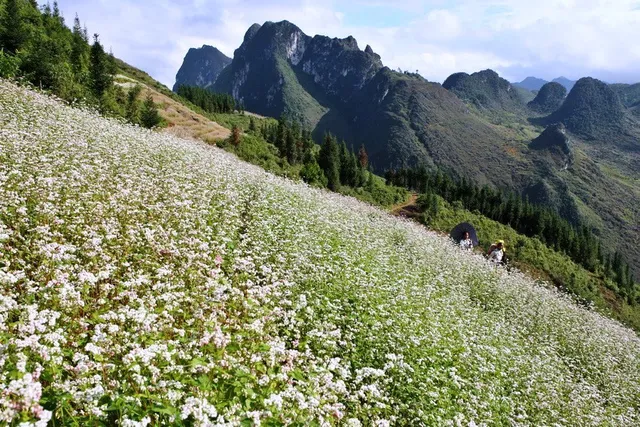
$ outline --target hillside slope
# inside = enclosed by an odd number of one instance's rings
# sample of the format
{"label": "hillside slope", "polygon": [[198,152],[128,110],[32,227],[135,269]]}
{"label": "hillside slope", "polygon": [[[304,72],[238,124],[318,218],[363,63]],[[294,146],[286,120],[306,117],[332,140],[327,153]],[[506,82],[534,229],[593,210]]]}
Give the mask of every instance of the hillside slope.
{"label": "hillside slope", "polygon": [[512,424],[637,425],[640,421],[640,341],[632,332],[519,275],[491,267],[481,258],[463,253],[438,236],[358,202],[274,177],[213,148],[109,121],[0,81],[0,236],[4,250],[0,266],[0,339],[8,350],[2,353],[0,412],[5,422],[53,419],[56,424],[93,423],[228,423],[425,424]]}
{"label": "hillside slope", "polygon": [[214,142],[214,141],[227,138],[230,134],[230,130],[204,116],[204,115],[196,112],[192,106],[187,105],[186,101],[175,96],[169,96],[166,92],[155,86],[146,84],[143,79],[137,80],[134,78],[123,75],[116,75],[115,84],[128,89],[136,85],[140,85],[143,89],[141,93],[142,98],[151,95],[160,115],[164,119],[167,124],[166,131],[181,137],[198,139],[207,142]]}
{"label": "hillside slope", "polygon": [[[317,143],[328,130],[356,147],[364,143],[374,168],[380,173],[386,169],[422,164],[443,169],[452,175],[514,192],[552,207],[573,223],[583,223],[596,230],[612,250],[621,250],[632,265],[636,276],[640,275],[640,255],[626,235],[640,227],[638,212],[640,197],[636,186],[640,157],[637,147],[640,124],[635,115],[640,107],[626,108],[617,98],[614,91],[592,80],[581,80],[565,100],[557,83],[552,83],[541,97],[528,108],[522,92],[490,70],[472,74],[455,74],[442,85],[428,82],[417,74],[395,72],[385,67],[371,48],[360,50],[354,38],[332,39],[322,36],[308,37],[294,24],[285,21],[251,26],[231,63],[219,77],[213,89],[233,94],[253,111],[275,117],[283,114],[310,127]],[[545,152],[529,149],[529,144],[549,126],[561,121],[568,129],[575,161],[567,168],[562,158],[552,158]],[[559,84],[571,87],[574,83],[560,79]],[[633,97],[633,89],[617,88],[628,92]]]}

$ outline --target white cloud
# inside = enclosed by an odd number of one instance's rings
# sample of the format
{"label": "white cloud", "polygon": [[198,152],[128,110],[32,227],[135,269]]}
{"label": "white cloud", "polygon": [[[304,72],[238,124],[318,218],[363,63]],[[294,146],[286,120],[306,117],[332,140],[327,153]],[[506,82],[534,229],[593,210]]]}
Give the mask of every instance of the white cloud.
{"label": "white cloud", "polygon": [[[337,1],[283,0],[266,2],[255,0],[211,0],[153,1],[100,0],[89,2],[78,0],[58,0],[68,21],[78,12],[82,21],[87,23],[90,33],[99,32],[106,47],[112,47],[115,54],[131,64],[140,67],[170,87],[173,83],[175,75],[189,47],[198,47],[206,43],[217,47],[230,57],[240,44],[247,28],[255,22],[290,20],[309,35],[322,34],[334,37],[355,36],[362,48],[368,43],[381,55],[384,62],[392,68],[417,69],[430,80],[442,81],[453,72],[492,68],[509,78],[518,79],[530,74],[549,79],[561,74],[574,78],[589,74],[640,80],[640,50],[635,43],[640,35],[640,8],[637,0],[464,0],[454,2],[445,0],[408,0],[397,6],[377,0],[354,0],[346,4]],[[369,12],[382,7],[391,14],[398,12],[407,16],[406,22],[392,27],[360,25]],[[352,11],[357,9],[359,26],[349,26]]]}

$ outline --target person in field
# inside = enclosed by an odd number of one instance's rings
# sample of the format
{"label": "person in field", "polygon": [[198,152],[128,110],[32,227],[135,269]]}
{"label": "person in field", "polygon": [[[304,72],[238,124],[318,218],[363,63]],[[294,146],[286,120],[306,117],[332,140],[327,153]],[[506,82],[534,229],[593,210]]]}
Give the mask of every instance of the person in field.
{"label": "person in field", "polygon": [[464,250],[471,251],[473,250],[473,242],[468,231],[465,231],[462,238],[459,243],[460,247]]}
{"label": "person in field", "polygon": [[499,240],[491,246],[487,254],[489,260],[497,264],[501,264],[503,261],[505,248],[504,247],[504,240]]}

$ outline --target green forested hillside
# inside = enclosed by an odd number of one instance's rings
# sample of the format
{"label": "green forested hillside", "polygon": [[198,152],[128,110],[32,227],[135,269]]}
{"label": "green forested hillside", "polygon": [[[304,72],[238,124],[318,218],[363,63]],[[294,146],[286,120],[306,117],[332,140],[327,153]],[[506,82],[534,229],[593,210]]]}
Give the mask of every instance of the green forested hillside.
{"label": "green forested hillside", "polygon": [[117,73],[124,67],[128,72],[135,69],[115,59],[113,55],[105,52],[97,34],[90,36],[87,28],[82,27],[80,19],[76,15],[71,29],[67,27],[56,2],[38,8],[37,2],[25,0],[0,0],[0,77],[20,79],[40,88],[47,90],[68,102],[86,104],[98,107],[103,114],[125,118],[129,121],[149,128],[162,125],[162,121],[151,98],[141,99],[141,89],[133,87],[126,89],[114,83]]}

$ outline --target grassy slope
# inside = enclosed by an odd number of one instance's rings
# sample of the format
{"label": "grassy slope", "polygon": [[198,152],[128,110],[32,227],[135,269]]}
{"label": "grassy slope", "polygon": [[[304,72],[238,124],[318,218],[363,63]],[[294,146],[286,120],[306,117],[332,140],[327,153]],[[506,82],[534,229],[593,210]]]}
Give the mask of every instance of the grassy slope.
{"label": "grassy slope", "polygon": [[[637,185],[640,175],[640,156],[638,151],[625,151],[615,145],[616,136],[612,135],[606,140],[590,141],[586,142],[574,135],[569,135],[576,161],[566,172],[554,166],[545,156],[528,150],[527,144],[544,129],[527,123],[527,115],[520,112],[515,114],[497,109],[490,111],[477,109],[473,104],[467,105],[479,117],[496,125],[495,130],[505,144],[500,155],[493,158],[475,156],[482,163],[511,177],[505,188],[524,191],[533,183],[543,181],[554,190],[555,207],[569,219],[577,217],[596,229],[611,251],[620,250],[631,265],[636,275],[640,274],[640,255],[633,240],[628,238],[628,234],[640,232],[640,190]],[[620,87],[619,91],[626,90],[630,97],[635,95],[636,86]],[[462,158],[460,164],[466,164],[469,160]],[[498,180],[493,181],[498,185],[505,186]],[[482,142],[479,146],[486,147],[488,143]]]}
{"label": "grassy slope", "polygon": [[617,290],[614,284],[607,279],[606,283],[601,277],[590,273],[566,256],[549,248],[537,239],[527,237],[518,233],[510,227],[471,212],[453,207],[445,201],[440,198],[440,208],[438,214],[428,222],[429,227],[447,233],[461,222],[470,222],[476,227],[481,248],[485,250],[498,238],[505,240],[508,255],[514,260],[512,265],[532,276],[553,283],[561,289],[569,292],[588,304],[592,303],[605,314],[621,321],[640,332],[640,305],[630,305],[623,299],[611,292]]}
{"label": "grassy slope", "polygon": [[[640,340],[631,332],[516,273],[493,269],[481,258],[460,252],[445,240],[419,227],[347,198],[275,178],[216,149],[108,121],[0,82],[0,156],[0,226],[5,255],[1,264],[0,339],[9,349],[1,354],[0,386],[18,391],[0,394],[0,406],[4,419],[25,421],[51,414],[60,425],[139,421],[178,424],[221,422],[312,423],[461,425],[637,425],[640,421]],[[22,386],[35,392],[21,395]]]}
{"label": "grassy slope", "polygon": [[[478,223],[486,224],[485,230],[488,240],[498,235],[509,236],[511,241],[526,242],[527,249],[519,250],[518,267],[535,275],[541,275],[582,298],[594,301],[599,308],[636,329],[640,329],[640,317],[637,307],[629,305],[611,292],[612,285],[593,277],[566,258],[546,248],[538,242],[523,236],[517,236],[513,230],[485,218],[472,215],[455,215],[444,222],[430,225],[441,231],[453,227],[452,219],[462,221],[472,217]],[[608,194],[607,199],[614,198],[615,186],[607,185],[603,174],[598,171],[598,167],[579,150],[585,145],[576,145],[576,161],[573,170],[578,170],[582,179],[577,179],[574,173],[564,171],[562,179],[570,184],[572,192],[556,195],[560,204],[563,197],[569,197],[582,217],[595,227],[605,230],[605,237],[617,247],[618,238],[615,232],[608,227],[601,217],[609,215],[613,218],[626,217],[627,221],[632,221],[636,212],[626,203],[634,198],[620,196],[615,210],[602,213],[607,200],[591,200],[588,206],[583,200],[590,198],[595,187],[597,194]],[[503,126],[494,126],[501,139],[510,141],[500,147],[502,155],[512,159],[510,174],[519,180],[518,175],[526,176],[532,167],[529,163],[530,152],[525,146],[541,130],[523,122],[522,117],[510,119],[502,117]],[[225,145],[225,149],[234,153],[244,160],[262,167],[266,170],[285,177],[298,178],[300,166],[293,167],[280,157],[275,147],[256,136],[246,135],[240,147]],[[389,191],[380,179],[376,177],[374,189],[368,191],[344,188],[342,193],[375,204],[391,206],[406,195]],[[230,129],[234,124],[246,131],[249,125],[250,116],[237,114],[206,114],[210,118]],[[215,142],[218,138],[210,139],[190,134],[207,142]],[[424,101],[415,100],[410,108],[414,109]],[[409,77],[399,76],[403,80],[414,82]],[[391,107],[391,109],[402,111],[403,107]],[[404,114],[408,118],[411,114],[408,109]],[[594,211],[593,206],[601,208]],[[584,182],[590,183],[586,188]],[[291,87],[302,87],[296,84]]]}

